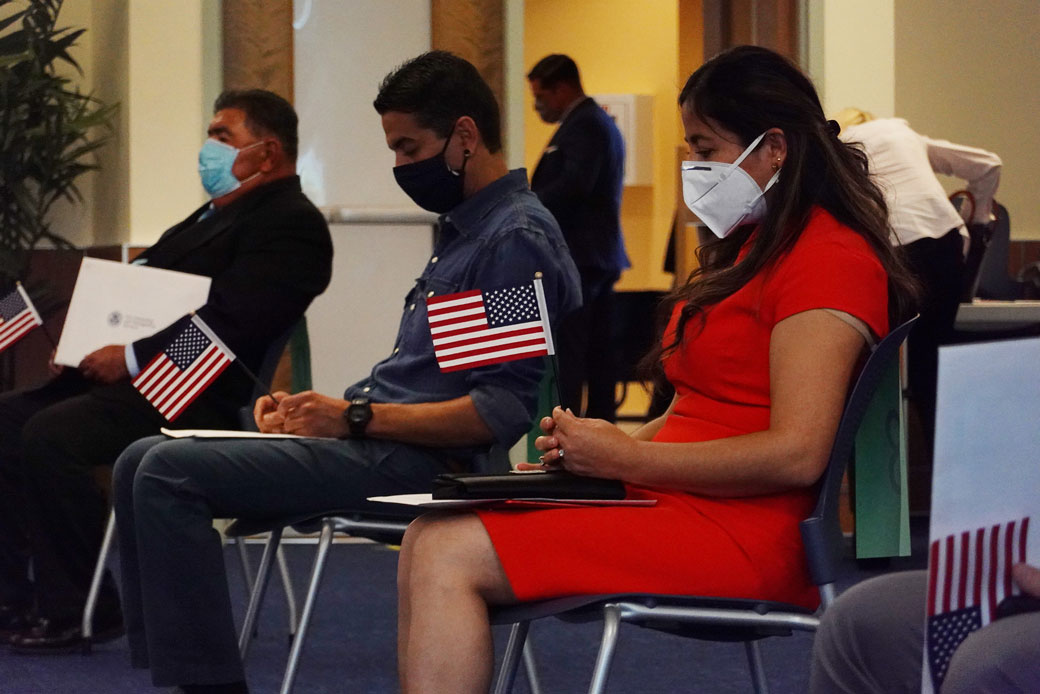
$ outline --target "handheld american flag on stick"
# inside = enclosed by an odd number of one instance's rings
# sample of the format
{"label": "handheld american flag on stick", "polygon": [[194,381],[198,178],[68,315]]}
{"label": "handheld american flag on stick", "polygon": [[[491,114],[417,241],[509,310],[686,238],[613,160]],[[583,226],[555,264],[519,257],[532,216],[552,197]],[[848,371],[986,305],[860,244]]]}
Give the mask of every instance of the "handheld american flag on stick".
{"label": "handheld american flag on stick", "polygon": [[541,279],[535,279],[531,284],[489,291],[473,290],[428,299],[427,308],[436,358],[442,373],[531,357],[555,354]]}
{"label": "handheld american flag on stick", "polygon": [[235,358],[234,354],[225,346],[199,316],[192,315],[189,323],[167,348],[153,359],[132,382],[135,388],[169,421],[174,421],[192,401],[205,390]]}
{"label": "handheld american flag on stick", "polygon": [[15,289],[0,300],[0,352],[4,351],[23,337],[34,328],[43,324],[42,320],[20,282],[16,282]]}
{"label": "handheld american flag on stick", "polygon": [[1013,565],[1025,561],[1029,517],[1018,520],[963,532],[933,541],[930,548],[925,661],[925,677],[923,691],[939,691],[954,652],[969,634],[992,621],[998,604],[1005,598],[1021,591],[1013,584],[1010,571]]}

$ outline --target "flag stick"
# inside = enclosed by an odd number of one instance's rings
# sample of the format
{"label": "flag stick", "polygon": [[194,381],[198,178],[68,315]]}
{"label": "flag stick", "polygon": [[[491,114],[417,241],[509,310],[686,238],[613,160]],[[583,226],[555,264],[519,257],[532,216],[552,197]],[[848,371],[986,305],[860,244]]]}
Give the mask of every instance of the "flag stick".
{"label": "flag stick", "polygon": [[51,346],[53,350],[57,351],[57,344],[53,338],[47,330],[45,326],[40,325],[41,331],[46,337]]}
{"label": "flag stick", "polygon": [[264,391],[264,395],[270,398],[274,403],[276,407],[279,405],[279,401],[272,395],[268,387],[243,363],[241,359],[235,358],[234,362],[238,364],[246,374],[260,389]]}
{"label": "flag stick", "polygon": [[263,383],[241,360],[235,356],[196,312],[190,312],[191,321],[227,354],[232,356],[232,361],[238,364],[244,371],[249,378],[274,402],[275,406],[279,406],[279,401],[271,394],[268,385]]}
{"label": "flag stick", "polygon": [[54,350],[57,351],[57,345],[50,333],[47,331],[42,318],[36,309],[23,285],[20,280],[15,280],[16,289],[21,295],[25,303],[32,313],[43,333]]}
{"label": "flag stick", "polygon": [[558,403],[561,408],[563,407],[563,401],[560,383],[557,359],[556,354],[550,355],[550,360],[552,367],[554,384]]}
{"label": "flag stick", "polygon": [[547,306],[542,285],[542,273],[537,271],[533,283],[539,308],[539,312],[547,342],[547,351],[551,362],[558,405],[563,408],[563,401],[560,383],[558,365],[555,349],[555,343],[549,318]]}

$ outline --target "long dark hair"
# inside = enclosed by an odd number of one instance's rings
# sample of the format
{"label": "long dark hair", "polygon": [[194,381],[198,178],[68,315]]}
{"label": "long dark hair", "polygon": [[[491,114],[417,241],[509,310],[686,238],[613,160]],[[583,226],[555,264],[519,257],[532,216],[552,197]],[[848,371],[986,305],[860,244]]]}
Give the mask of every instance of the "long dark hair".
{"label": "long dark hair", "polygon": [[681,343],[686,324],[708,307],[737,292],[769,263],[793,247],[807,223],[812,207],[818,205],[866,239],[888,274],[889,314],[893,322],[912,316],[918,287],[899,251],[891,246],[888,213],[883,194],[868,176],[867,158],[861,149],[839,141],[836,126],[828,123],[812,83],[791,61],[770,50],[754,46],[739,46],[715,56],[691,75],[679,96],[679,107],[690,109],[702,122],[714,123],[737,135],[745,147],[759,135],[772,127],[783,130],[788,151],[779,181],[767,192],[768,210],[746,256],[736,262],[740,250],[755,226],[743,226],[725,238],[701,246],[697,252],[699,267],[666,299],[665,306],[683,305],[672,342],[656,347],[644,363],[652,367]]}

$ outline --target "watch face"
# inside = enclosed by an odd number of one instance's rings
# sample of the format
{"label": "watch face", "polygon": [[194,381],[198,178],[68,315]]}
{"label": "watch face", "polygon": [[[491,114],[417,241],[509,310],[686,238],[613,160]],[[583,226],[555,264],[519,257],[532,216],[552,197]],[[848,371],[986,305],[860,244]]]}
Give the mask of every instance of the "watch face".
{"label": "watch face", "polygon": [[358,436],[364,434],[366,427],[372,416],[372,412],[370,404],[368,400],[363,398],[359,398],[353,400],[346,410],[347,419],[352,435]]}

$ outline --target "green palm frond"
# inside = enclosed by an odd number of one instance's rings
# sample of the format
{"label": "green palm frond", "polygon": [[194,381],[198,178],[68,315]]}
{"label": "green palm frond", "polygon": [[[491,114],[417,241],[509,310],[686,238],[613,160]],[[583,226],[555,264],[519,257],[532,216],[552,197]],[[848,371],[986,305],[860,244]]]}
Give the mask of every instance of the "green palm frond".
{"label": "green palm frond", "polygon": [[76,201],[81,198],[75,182],[84,172],[96,169],[96,152],[110,137],[111,120],[117,108],[71,86],[71,80],[56,73],[60,62],[82,71],[70,52],[85,30],[56,25],[63,0],[23,0],[0,0],[0,149],[4,153],[0,160],[0,287],[24,275],[30,252],[44,239],[64,248],[72,245],[52,232],[47,218],[52,205],[61,198]]}

